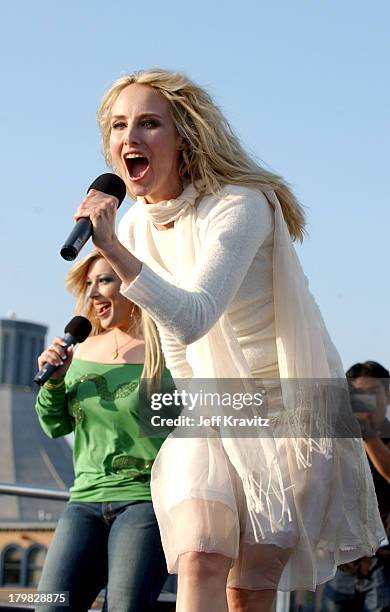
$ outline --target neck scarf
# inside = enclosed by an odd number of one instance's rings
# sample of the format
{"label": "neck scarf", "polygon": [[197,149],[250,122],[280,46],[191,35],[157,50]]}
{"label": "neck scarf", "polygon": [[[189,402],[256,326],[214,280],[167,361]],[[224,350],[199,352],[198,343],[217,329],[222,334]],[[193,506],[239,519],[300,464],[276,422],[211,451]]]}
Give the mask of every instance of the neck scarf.
{"label": "neck scarf", "polygon": [[198,196],[198,192],[193,185],[189,184],[178,198],[154,204],[149,203],[142,197],[137,198],[145,207],[145,212],[150,221],[154,224],[166,225],[174,221],[176,222],[180,218],[185,215],[189,207],[194,206],[196,200]]}

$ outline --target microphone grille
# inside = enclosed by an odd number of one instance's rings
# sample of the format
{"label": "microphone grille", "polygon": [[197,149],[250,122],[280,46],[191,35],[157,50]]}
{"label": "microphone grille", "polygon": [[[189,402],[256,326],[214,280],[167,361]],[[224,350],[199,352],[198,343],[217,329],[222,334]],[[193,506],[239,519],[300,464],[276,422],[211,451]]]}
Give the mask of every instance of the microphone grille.
{"label": "microphone grille", "polygon": [[92,329],[92,325],[89,320],[85,317],[81,316],[76,316],[71,319],[63,331],[72,335],[76,339],[77,343],[83,342],[89,335]]}
{"label": "microphone grille", "polygon": [[115,196],[118,200],[118,208],[123,200],[126,194],[126,186],[124,182],[120,177],[115,174],[111,173],[104,173],[96,178],[92,183],[86,192],[88,192],[93,189],[100,191],[109,195]]}

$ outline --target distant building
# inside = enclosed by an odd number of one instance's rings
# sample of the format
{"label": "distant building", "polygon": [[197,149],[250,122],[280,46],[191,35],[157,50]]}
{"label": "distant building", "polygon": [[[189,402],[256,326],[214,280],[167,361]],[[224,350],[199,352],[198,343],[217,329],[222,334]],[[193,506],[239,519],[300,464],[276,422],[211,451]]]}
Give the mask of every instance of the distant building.
{"label": "distant building", "polygon": [[[37,388],[33,380],[37,367],[37,358],[44,348],[47,327],[41,325],[11,318],[0,320],[0,482],[22,484],[68,490],[73,481],[72,451],[65,439],[50,440],[41,430],[34,408]],[[64,506],[64,502],[0,495],[0,588],[27,587],[36,586],[51,537]]]}
{"label": "distant building", "polygon": [[15,318],[8,319],[0,319],[0,384],[6,384],[16,386],[33,386],[33,379],[36,369],[37,356],[43,351],[47,327],[39,324],[19,320]]}

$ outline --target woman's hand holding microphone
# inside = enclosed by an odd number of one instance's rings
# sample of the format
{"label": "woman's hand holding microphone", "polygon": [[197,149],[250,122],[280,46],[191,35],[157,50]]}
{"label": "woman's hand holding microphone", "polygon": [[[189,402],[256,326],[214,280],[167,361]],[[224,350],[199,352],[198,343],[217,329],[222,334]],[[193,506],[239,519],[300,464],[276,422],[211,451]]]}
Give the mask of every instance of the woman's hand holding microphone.
{"label": "woman's hand holding microphone", "polygon": [[51,378],[59,378],[64,377],[73,359],[73,346],[68,346],[67,349],[61,337],[54,337],[53,342],[41,354],[38,358],[38,367],[39,371],[47,362],[58,368],[51,374]]}

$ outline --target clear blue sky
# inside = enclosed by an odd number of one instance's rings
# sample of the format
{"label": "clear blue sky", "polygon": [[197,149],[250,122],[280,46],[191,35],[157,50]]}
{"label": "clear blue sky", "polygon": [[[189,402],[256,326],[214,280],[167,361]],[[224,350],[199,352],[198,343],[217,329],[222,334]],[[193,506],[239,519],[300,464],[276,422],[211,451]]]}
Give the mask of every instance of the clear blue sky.
{"label": "clear blue sky", "polygon": [[390,302],[388,266],[389,238],[389,40],[390,4],[386,1],[343,0],[227,1],[155,1],[143,2],[88,0],[2,2],[0,33],[2,88],[1,103],[1,275],[0,318],[14,310],[20,318],[49,324],[51,334],[60,332],[73,313],[73,303],[62,285],[68,266],[57,253],[72,224],[72,215],[90,182],[105,169],[94,115],[104,90],[121,74],[141,68],[158,66],[182,70],[210,90],[251,152],[289,180],[307,210],[309,237],[298,251],[316,297],[346,367],[357,360],[376,359],[390,367],[388,310]]}

